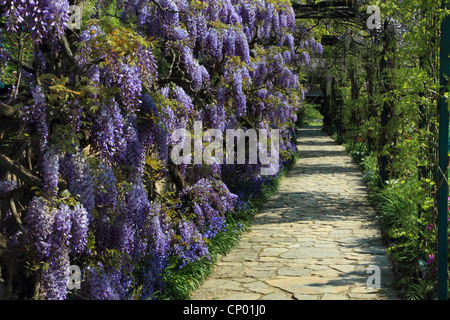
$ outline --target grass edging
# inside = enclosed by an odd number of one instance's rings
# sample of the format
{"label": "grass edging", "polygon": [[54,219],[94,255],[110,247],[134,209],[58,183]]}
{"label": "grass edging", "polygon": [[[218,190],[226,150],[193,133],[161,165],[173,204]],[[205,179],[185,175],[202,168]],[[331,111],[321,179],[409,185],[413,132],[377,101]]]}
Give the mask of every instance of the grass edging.
{"label": "grass edging", "polygon": [[[380,178],[376,169],[374,157],[370,154],[361,154],[356,148],[352,148],[351,144],[343,140],[338,141],[336,134],[323,130],[328,134],[338,143],[344,146],[346,151],[357,165],[363,174],[363,180],[368,189],[368,197],[369,201],[376,213],[378,225],[390,264],[391,270],[393,277],[393,288],[398,299],[419,300],[433,299],[434,293],[429,281],[425,276],[419,277],[417,273],[420,272],[426,273],[426,268],[417,268],[417,262],[421,257],[413,255],[417,250],[416,246],[410,241],[405,240],[405,236],[398,236],[394,233],[400,233],[399,230],[406,234],[411,230],[402,225],[394,226],[398,221],[398,216],[418,216],[418,212],[414,205],[420,205],[411,199],[412,195],[408,192],[402,193],[395,189],[386,189],[380,188],[379,184]],[[397,185],[408,187],[406,180]]]}
{"label": "grass edging", "polygon": [[292,168],[298,160],[299,156],[297,152],[286,166],[282,168],[281,174],[263,185],[261,196],[252,198],[248,202],[248,211],[236,213],[226,215],[226,226],[225,231],[218,232],[220,233],[208,243],[209,257],[200,259],[193,262],[188,263],[180,269],[175,266],[169,266],[166,270],[164,292],[155,298],[161,300],[189,300],[193,292],[198,289],[203,282],[211,275],[214,270],[214,266],[221,255],[225,255],[237,245],[239,241],[239,235],[246,231],[251,224],[254,216],[258,213],[261,208],[273,195],[278,189],[281,181],[284,177]]}

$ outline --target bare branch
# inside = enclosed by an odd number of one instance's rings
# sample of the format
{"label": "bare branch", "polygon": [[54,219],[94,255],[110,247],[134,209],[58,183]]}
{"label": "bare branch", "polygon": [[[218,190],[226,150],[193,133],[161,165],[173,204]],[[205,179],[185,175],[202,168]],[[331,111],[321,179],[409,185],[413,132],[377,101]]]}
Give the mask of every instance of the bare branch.
{"label": "bare branch", "polygon": [[[32,186],[41,186],[43,182],[42,179],[35,175],[25,167],[23,165],[16,163],[10,158],[4,155],[5,154],[0,154],[0,166],[14,174],[20,179],[26,183]],[[60,179],[58,181],[58,187],[62,189],[67,188],[67,181]]]}
{"label": "bare branch", "polygon": [[71,64],[78,65],[74,56],[70,48],[70,45],[65,35],[63,35],[65,34],[61,35],[61,40],[63,51],[66,56]]}
{"label": "bare branch", "polygon": [[180,173],[177,167],[174,163],[170,162],[168,167],[170,175],[173,181],[172,181],[175,185],[179,191],[180,191],[185,188],[186,184],[185,180]]}
{"label": "bare branch", "polygon": [[0,101],[0,116],[3,117],[10,117],[15,115],[16,113],[15,109],[11,106]]}
{"label": "bare branch", "polygon": [[105,61],[105,57],[100,57],[102,58],[99,58],[93,61],[88,62],[82,69],[81,72],[83,74],[91,67]]}
{"label": "bare branch", "polygon": [[20,164],[15,163],[13,160],[6,156],[2,154],[0,154],[0,166],[13,173],[19,178],[25,182],[31,185],[33,185],[40,186],[42,183],[42,179],[36,176],[26,168]]}
{"label": "bare branch", "polygon": [[17,211],[14,199],[12,196],[9,200],[9,201],[11,212],[17,225],[22,232],[23,229],[23,224],[21,220],[20,216]]}
{"label": "bare branch", "polygon": [[167,8],[164,8],[159,4],[160,3],[154,0],[150,0],[157,5],[160,10],[169,12],[170,13],[179,13],[179,11],[177,11],[171,10]]}
{"label": "bare branch", "polygon": [[[168,75],[167,76],[163,78],[165,80],[170,78],[171,77],[174,65],[175,64],[176,56],[173,50],[173,48],[170,48],[172,52],[172,58],[173,56],[172,60]],[[177,60],[180,60],[180,56],[179,59]]]}
{"label": "bare branch", "polygon": [[241,119],[245,121],[244,122],[252,128],[256,130],[257,129],[255,124],[250,121],[247,116],[242,116]]}
{"label": "bare branch", "polygon": [[18,51],[19,49],[18,56],[18,64],[17,62],[18,72],[17,83],[13,93],[10,99],[10,103],[15,101],[17,96],[20,83],[22,74],[23,56],[22,34],[19,30],[18,37]]}

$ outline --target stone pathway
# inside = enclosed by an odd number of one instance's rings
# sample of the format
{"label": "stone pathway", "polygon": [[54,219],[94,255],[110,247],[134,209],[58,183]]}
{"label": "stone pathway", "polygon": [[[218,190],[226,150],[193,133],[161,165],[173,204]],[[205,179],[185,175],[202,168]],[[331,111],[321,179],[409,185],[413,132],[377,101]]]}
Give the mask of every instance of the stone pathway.
{"label": "stone pathway", "polygon": [[[214,299],[235,300],[274,300],[297,299],[302,300],[395,299],[395,293],[391,286],[392,278],[390,266],[376,221],[374,212],[367,199],[367,189],[363,181],[361,173],[343,147],[337,144],[319,128],[309,127],[300,129],[299,140],[300,159],[287,176],[283,179],[279,190],[255,217],[250,230],[242,235],[239,244],[228,254],[219,259],[213,273],[191,297],[195,300],[210,300]],[[367,289],[367,281],[375,272],[368,273],[368,265],[379,266],[380,282],[380,289]]]}

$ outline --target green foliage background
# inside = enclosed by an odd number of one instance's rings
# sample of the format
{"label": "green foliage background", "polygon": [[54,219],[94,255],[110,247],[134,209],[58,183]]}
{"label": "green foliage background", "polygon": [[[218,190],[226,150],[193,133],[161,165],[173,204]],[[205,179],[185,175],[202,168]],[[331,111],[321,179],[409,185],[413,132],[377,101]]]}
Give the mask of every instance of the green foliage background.
{"label": "green foliage background", "polygon": [[[350,25],[341,21],[331,21],[325,33],[340,37],[339,45],[324,49],[333,65],[327,74],[333,78],[333,100],[325,112],[325,127],[338,141],[343,142],[355,160],[360,164],[371,191],[371,198],[381,215],[381,223],[398,279],[398,285],[403,297],[409,299],[436,299],[436,263],[435,258],[437,247],[437,173],[438,129],[439,69],[440,27],[443,16],[447,14],[441,7],[441,1],[422,0],[418,1],[389,1],[370,3],[381,8],[381,29],[370,30],[362,24]],[[364,13],[367,7],[363,6],[359,9]]]}

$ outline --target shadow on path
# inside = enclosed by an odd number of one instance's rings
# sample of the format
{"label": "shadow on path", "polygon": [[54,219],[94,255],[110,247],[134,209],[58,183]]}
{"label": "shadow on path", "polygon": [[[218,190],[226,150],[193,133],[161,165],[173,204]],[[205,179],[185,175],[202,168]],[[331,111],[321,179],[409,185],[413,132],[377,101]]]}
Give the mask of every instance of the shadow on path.
{"label": "shadow on path", "polygon": [[[358,299],[394,299],[395,295],[391,287],[392,279],[389,263],[378,227],[375,212],[367,200],[368,193],[359,169],[342,146],[336,143],[317,126],[299,129],[298,144],[300,159],[282,181],[279,189],[254,218],[249,231],[243,234],[238,246],[218,262],[215,272],[194,295],[194,299]],[[373,264],[380,270],[381,290],[368,290],[366,286],[368,278],[373,274],[366,269]]]}

